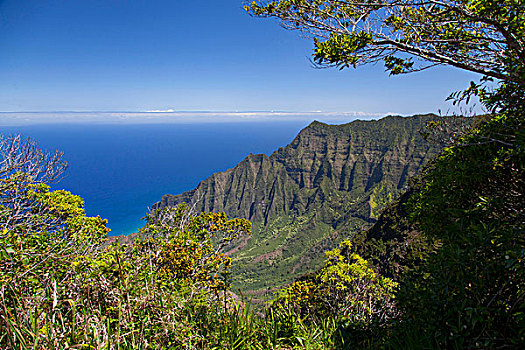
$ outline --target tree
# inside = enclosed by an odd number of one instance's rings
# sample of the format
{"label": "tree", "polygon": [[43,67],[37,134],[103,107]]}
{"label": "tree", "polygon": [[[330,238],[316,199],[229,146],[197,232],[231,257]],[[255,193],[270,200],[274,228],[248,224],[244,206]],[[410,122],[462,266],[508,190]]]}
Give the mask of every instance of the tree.
{"label": "tree", "polygon": [[314,275],[308,275],[297,281],[281,291],[281,295],[275,301],[275,305],[279,307],[291,307],[304,317],[313,318],[325,317],[329,315],[333,315],[349,323],[356,323],[368,324],[373,321],[378,321],[383,323],[396,313],[393,301],[394,293],[398,284],[389,278],[384,277],[376,273],[368,262],[352,250],[351,241],[343,241],[339,247],[327,252],[324,266]]}
{"label": "tree", "polygon": [[38,199],[37,192],[44,190],[45,185],[55,182],[61,178],[67,168],[67,162],[62,160],[62,152],[51,153],[41,149],[36,141],[24,138],[20,135],[6,136],[0,135],[0,225],[2,229],[10,230],[17,226],[22,225],[29,229],[44,225],[48,230],[52,226],[56,225],[60,226],[63,220],[56,216],[52,220],[49,216],[45,219],[42,211],[46,209]]}
{"label": "tree", "polygon": [[[253,16],[279,18],[286,28],[299,30],[314,39],[314,62],[321,67],[334,66],[341,68],[384,61],[386,69],[392,74],[410,73],[438,65],[447,65],[481,74],[481,84],[472,84],[466,91],[454,97],[467,98],[473,94],[478,95],[488,107],[495,110],[505,108],[500,100],[504,96],[513,101],[523,103],[523,91],[525,84],[525,9],[521,0],[413,0],[409,1],[387,0],[343,1],[337,0],[280,0],[276,1],[254,1],[244,7]],[[500,85],[496,92],[491,93],[484,83],[496,79]]]}
{"label": "tree", "polygon": [[370,263],[354,252],[351,242],[347,240],[342,242],[339,247],[327,252],[323,267],[315,273],[303,276],[285,288],[281,290],[279,295],[271,304],[269,317],[278,320],[282,338],[293,338],[303,323],[313,327],[320,324],[332,322],[339,325],[338,329],[329,330],[337,348],[367,348],[370,339],[381,337],[382,328],[399,314],[395,304],[395,294],[399,285],[391,279],[378,274]]}
{"label": "tree", "polygon": [[[525,175],[525,140],[523,136],[523,114],[503,113],[480,125],[458,140],[453,147],[446,148],[419,176],[411,181],[412,192],[405,206],[408,215],[419,235],[440,245],[435,252],[428,251],[421,264],[405,275],[401,289],[397,299],[406,316],[393,338],[404,340],[412,333],[420,344],[414,348],[424,348],[430,343],[432,348],[522,348],[525,343],[524,293],[525,285]],[[413,242],[406,240],[400,244],[415,246]],[[521,130],[521,135],[511,132]]]}
{"label": "tree", "polygon": [[186,283],[197,284],[201,290],[209,289],[216,291],[229,289],[229,282],[231,263],[231,258],[224,254],[223,248],[229,244],[237,237],[251,232],[251,224],[248,220],[239,218],[229,219],[223,212],[217,213],[211,213],[203,212],[197,215],[193,211],[187,204],[171,208],[156,209],[147,215],[147,225],[140,231],[145,240],[136,243],[136,247],[148,254],[152,251],[157,252],[151,256],[151,260],[157,271],[164,279],[176,284]]}
{"label": "tree", "polygon": [[195,348],[196,344],[215,341],[211,335],[224,325],[232,296],[228,293],[231,259],[220,250],[238,235],[250,233],[251,224],[245,219],[228,219],[224,213],[203,213],[196,215],[186,206],[154,211],[148,215],[148,222],[135,241],[127,245],[107,244],[109,230],[104,219],[86,216],[81,198],[63,190],[51,191],[47,183],[59,179],[67,164],[61,160],[61,152],[52,154],[40,149],[36,142],[17,136],[0,138],[0,279],[0,349],[62,349],[90,347],[99,349],[136,348]]}
{"label": "tree", "polygon": [[[82,199],[64,190],[51,191],[47,184],[58,180],[63,174],[68,164],[61,159],[62,152],[50,153],[39,148],[37,142],[16,136],[0,137],[0,335],[0,348],[21,348],[28,345],[28,340],[36,334],[49,338],[54,336],[48,327],[49,321],[55,319],[59,313],[57,305],[62,305],[64,296],[71,286],[67,283],[76,275],[72,269],[72,263],[78,256],[91,253],[99,249],[107,236],[109,230],[106,226],[107,221],[97,217],[87,217],[83,208],[84,203]],[[33,347],[38,349],[36,341]],[[55,347],[47,343],[48,348]]]}

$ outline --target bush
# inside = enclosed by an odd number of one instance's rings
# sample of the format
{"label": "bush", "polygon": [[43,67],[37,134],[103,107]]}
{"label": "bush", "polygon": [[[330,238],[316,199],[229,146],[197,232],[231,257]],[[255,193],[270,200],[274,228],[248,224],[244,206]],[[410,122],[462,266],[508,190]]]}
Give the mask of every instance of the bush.
{"label": "bush", "polygon": [[216,335],[225,330],[220,325],[236,314],[235,299],[228,291],[231,259],[221,253],[221,248],[238,235],[249,233],[251,225],[247,220],[229,219],[222,213],[203,213],[196,216],[185,206],[155,212],[148,216],[148,223],[141,231],[140,238],[128,245],[108,244],[106,221],[98,217],[86,217],[82,199],[66,191],[51,191],[45,182],[57,178],[65,168],[58,153],[54,156],[38,149],[33,141],[26,141],[17,136],[0,140],[1,159],[0,168],[0,348],[13,349],[119,348],[148,349],[202,347],[206,344],[221,344],[224,340]]}
{"label": "bush", "polygon": [[523,265],[525,256],[525,183],[523,171],[525,163],[523,116],[517,112],[510,112],[495,117],[472,131],[442,153],[412,185],[414,190],[408,205],[411,219],[423,234],[440,243],[441,248],[429,256],[424,264],[407,278],[400,294],[400,301],[405,313],[405,321],[397,325],[402,329],[395,339],[399,340],[407,337],[407,333],[417,334],[420,344],[432,344],[442,347],[514,347],[525,344],[525,304],[523,300],[525,285],[525,270]]}
{"label": "bush", "polygon": [[363,341],[373,329],[379,329],[397,314],[395,303],[395,294],[398,284],[390,279],[377,274],[369,263],[353,251],[350,241],[343,241],[339,247],[326,253],[326,260],[324,266],[316,274],[305,276],[281,291],[279,296],[273,303],[271,307],[272,312],[281,316],[281,323],[282,335],[289,339],[293,337],[303,325],[314,328],[321,326],[325,335],[330,335],[330,342],[333,346],[344,347],[355,346]]}

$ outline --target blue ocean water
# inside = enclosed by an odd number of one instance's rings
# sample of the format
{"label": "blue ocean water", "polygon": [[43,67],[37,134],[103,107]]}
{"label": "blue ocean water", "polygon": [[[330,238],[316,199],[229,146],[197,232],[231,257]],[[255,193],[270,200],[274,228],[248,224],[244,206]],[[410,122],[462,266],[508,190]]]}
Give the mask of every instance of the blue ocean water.
{"label": "blue ocean water", "polygon": [[89,216],[99,215],[108,219],[112,235],[127,234],[137,231],[144,223],[141,219],[147,212],[149,207],[167,193],[176,194],[192,189],[202,180],[214,173],[233,167],[250,153],[265,153],[269,155],[279,147],[287,145],[307,123],[302,120],[296,121],[226,123],[119,125],[99,125],[55,124],[12,127],[0,127],[0,133],[5,134],[19,133],[38,141],[41,147],[51,151],[60,150],[64,152],[64,158],[69,164],[67,175],[60,183],[52,185],[52,189],[65,189],[84,198],[86,211]]}

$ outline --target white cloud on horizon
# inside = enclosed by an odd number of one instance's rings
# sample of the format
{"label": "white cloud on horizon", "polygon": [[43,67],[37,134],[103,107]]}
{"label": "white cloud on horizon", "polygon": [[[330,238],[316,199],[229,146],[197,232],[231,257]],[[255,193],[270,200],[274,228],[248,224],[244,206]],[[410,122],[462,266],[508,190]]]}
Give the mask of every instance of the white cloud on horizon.
{"label": "white cloud on horizon", "polygon": [[325,112],[319,111],[297,112],[285,112],[277,111],[267,112],[261,111],[231,112],[195,111],[178,112],[170,110],[157,110],[141,112],[18,112],[0,112],[0,126],[13,126],[39,124],[152,124],[175,123],[225,123],[229,122],[302,121],[308,121],[317,120],[329,123],[343,123],[358,119],[373,119],[389,115],[384,113],[352,112]]}
{"label": "white cloud on horizon", "polygon": [[173,109],[168,109],[166,110],[151,110],[145,111],[148,113],[171,113],[176,111]]}

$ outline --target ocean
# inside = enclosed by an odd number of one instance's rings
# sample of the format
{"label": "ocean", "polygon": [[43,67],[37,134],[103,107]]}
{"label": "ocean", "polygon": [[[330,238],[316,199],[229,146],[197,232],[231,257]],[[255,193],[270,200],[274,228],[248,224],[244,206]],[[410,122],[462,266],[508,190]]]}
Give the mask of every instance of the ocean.
{"label": "ocean", "polygon": [[56,184],[51,185],[53,189],[64,189],[84,198],[86,211],[89,216],[99,215],[107,220],[112,235],[135,233],[144,223],[143,218],[152,204],[160,200],[165,193],[176,194],[195,188],[199,182],[218,171],[223,171],[233,167],[250,153],[264,153],[269,155],[279,148],[287,145],[307,123],[304,119],[295,121],[256,122],[145,124],[99,125],[91,124],[55,124],[0,127],[0,131],[3,135],[18,133],[38,141],[41,147],[50,151],[59,150],[64,151],[64,158],[69,164],[66,177]]}

